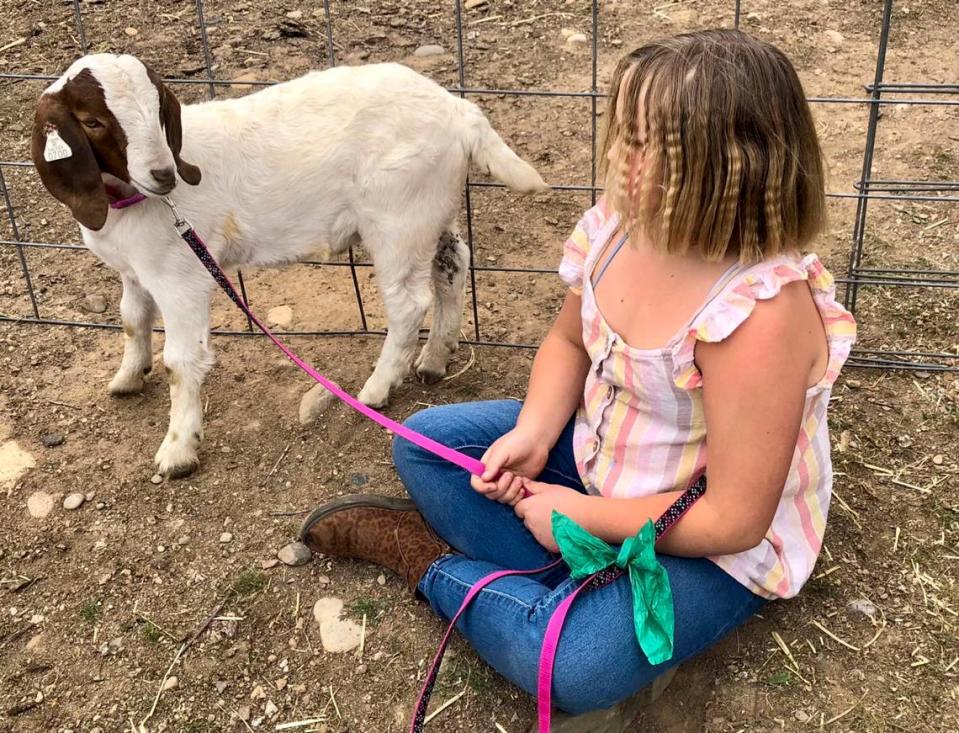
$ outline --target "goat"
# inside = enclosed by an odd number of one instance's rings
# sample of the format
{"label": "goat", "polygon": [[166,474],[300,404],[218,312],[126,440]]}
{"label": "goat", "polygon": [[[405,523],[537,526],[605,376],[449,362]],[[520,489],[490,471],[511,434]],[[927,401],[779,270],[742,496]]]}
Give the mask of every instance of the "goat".
{"label": "goat", "polygon": [[[530,193],[547,189],[540,175],[505,144],[478,108],[401,64],[379,64],[314,72],[237,99],[182,105],[154,71],[131,55],[94,54],[78,59],[39,99],[32,135],[32,157],[46,190],[71,209],[87,247],[122,277],[120,306],[125,340],[122,361],[108,388],[115,395],[140,392],[152,365],[151,330],[158,311],[166,331],[163,353],[171,399],[169,428],[155,457],[160,472],[173,478],[190,474],[196,467],[202,432],[201,385],[214,360],[209,343],[209,301],[215,282],[175,233],[164,195],[190,220],[223,267],[282,265],[318,254],[340,254],[359,242],[370,254],[387,315],[388,333],[375,367],[357,397],[369,406],[382,407],[410,369],[421,325],[432,300],[434,311],[430,333],[415,363],[419,377],[428,382],[439,381],[458,342],[469,253],[454,223],[471,160],[515,191]],[[135,206],[113,210],[108,203],[140,192],[148,198]]]}

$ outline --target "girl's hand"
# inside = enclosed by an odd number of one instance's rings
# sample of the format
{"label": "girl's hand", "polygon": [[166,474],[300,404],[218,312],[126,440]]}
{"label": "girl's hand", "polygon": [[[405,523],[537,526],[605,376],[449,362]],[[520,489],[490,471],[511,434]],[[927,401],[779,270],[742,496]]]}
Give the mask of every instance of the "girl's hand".
{"label": "girl's hand", "polygon": [[551,517],[554,510],[571,517],[584,499],[588,498],[583,494],[563,486],[522,479],[522,487],[526,493],[525,498],[520,499],[514,506],[515,513],[543,547],[554,553],[559,549],[553,536],[551,524]]}
{"label": "girl's hand", "polygon": [[518,427],[498,439],[486,452],[481,459],[487,468],[482,476],[471,476],[471,488],[493,500],[513,506],[523,496],[522,477],[534,477],[539,475],[546,463],[548,456],[548,447],[544,441],[530,431]]}

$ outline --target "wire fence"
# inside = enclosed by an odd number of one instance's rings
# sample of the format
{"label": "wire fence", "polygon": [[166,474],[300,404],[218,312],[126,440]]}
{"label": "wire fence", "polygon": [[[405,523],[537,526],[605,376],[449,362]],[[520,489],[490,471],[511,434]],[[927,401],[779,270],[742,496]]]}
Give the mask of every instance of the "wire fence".
{"label": "wire fence", "polygon": [[[855,200],[856,209],[845,276],[837,278],[847,308],[855,312],[863,287],[959,289],[959,270],[943,270],[915,267],[864,267],[870,201],[959,202],[959,181],[940,181],[873,178],[878,126],[885,105],[959,106],[959,83],[884,82],[893,13],[894,0],[883,0],[873,82],[863,86],[863,97],[816,96],[807,98],[812,105],[859,105],[869,109],[861,171],[852,191],[828,191],[828,198]],[[552,185],[553,191],[588,193],[593,204],[601,190],[597,183],[597,101],[606,94],[598,88],[598,45],[601,17],[599,0],[592,0],[590,19],[590,88],[586,91],[472,87],[467,84],[463,0],[453,0],[456,36],[457,84],[447,90],[463,97],[491,95],[508,97],[579,98],[589,99],[590,170],[588,183]],[[0,314],[0,320],[20,323],[116,329],[121,325],[45,317],[37,296],[25,251],[32,249],[84,250],[78,243],[27,241],[21,235],[11,191],[4,169],[32,168],[30,161],[0,160],[0,190],[13,239],[0,239],[0,247],[15,248],[30,306],[30,314]],[[467,180],[464,192],[467,243],[470,251],[469,285],[473,332],[468,344],[529,349],[536,345],[484,338],[477,297],[477,273],[508,273],[553,274],[553,269],[534,267],[483,266],[475,262],[473,190],[480,188],[505,188],[500,183]],[[929,371],[959,371],[959,352],[859,347],[855,349],[849,365],[887,369],[909,369]],[[361,327],[357,330],[291,331],[287,334],[314,336],[383,335],[384,331],[370,328],[357,272],[373,263],[358,260],[351,248],[347,262],[308,261],[302,264],[349,268]],[[211,100],[217,96],[217,89],[236,84],[234,80],[216,79],[203,0],[195,0],[195,13],[206,76],[202,78],[165,78],[171,85],[204,85]],[[328,67],[337,65],[334,37],[335,22],[328,0],[322,0]],[[78,43],[85,54],[89,49],[81,0],[64,0],[72,5]],[[0,80],[54,81],[56,76],[21,73],[0,73]],[[739,28],[742,0],[734,0],[733,24]],[[213,330],[223,335],[249,335],[255,333],[251,322],[247,331]],[[249,295],[241,271],[237,276],[245,301]],[[274,82],[250,80],[243,85],[264,86]]]}

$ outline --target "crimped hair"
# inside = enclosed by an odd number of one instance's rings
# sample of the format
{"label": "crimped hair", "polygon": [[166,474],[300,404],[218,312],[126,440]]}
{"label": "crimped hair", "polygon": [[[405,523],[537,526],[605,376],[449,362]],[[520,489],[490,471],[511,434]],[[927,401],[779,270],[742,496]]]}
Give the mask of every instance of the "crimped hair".
{"label": "crimped hair", "polygon": [[[621,218],[626,231],[642,231],[654,246],[675,254],[697,249],[710,262],[735,254],[742,263],[752,263],[786,251],[803,249],[825,225],[824,169],[815,127],[799,78],[787,57],[772,45],[735,30],[711,30],[680,35],[639,48],[622,59],[614,72],[601,160],[608,201]],[[645,121],[645,140],[640,140],[640,114]],[[639,155],[642,159],[641,174],[635,175]],[[607,159],[610,149],[614,151],[612,163]]]}

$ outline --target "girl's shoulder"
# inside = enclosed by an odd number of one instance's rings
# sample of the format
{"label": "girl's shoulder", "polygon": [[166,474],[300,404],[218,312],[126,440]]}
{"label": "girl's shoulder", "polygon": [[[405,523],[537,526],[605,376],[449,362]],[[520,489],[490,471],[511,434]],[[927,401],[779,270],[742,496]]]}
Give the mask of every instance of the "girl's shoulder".
{"label": "girl's shoulder", "polygon": [[562,261],[559,268],[559,273],[564,282],[577,294],[581,293],[584,271],[591,252],[601,249],[618,227],[618,215],[608,207],[605,197],[601,197],[594,206],[585,212],[564,244]]}
{"label": "girl's shoulder", "polygon": [[823,324],[829,349],[829,360],[826,374],[818,386],[831,387],[848,356],[856,337],[856,324],[852,314],[837,301],[833,277],[816,255],[785,254],[741,269],[715,296],[690,323],[672,350],[674,383],[681,388],[691,389],[701,386],[702,379],[695,362],[695,347],[697,342],[718,342],[727,338],[749,318],[758,302],[774,299],[789,284],[802,281],[806,282]]}

